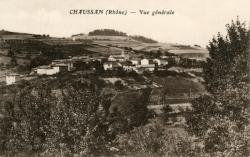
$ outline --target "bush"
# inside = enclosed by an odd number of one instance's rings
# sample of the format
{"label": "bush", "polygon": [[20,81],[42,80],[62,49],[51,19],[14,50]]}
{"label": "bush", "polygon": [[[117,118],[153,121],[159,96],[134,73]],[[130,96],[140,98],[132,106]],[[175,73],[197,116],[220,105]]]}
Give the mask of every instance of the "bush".
{"label": "bush", "polygon": [[204,152],[202,147],[197,144],[200,144],[196,142],[189,137],[185,135],[180,135],[180,134],[165,130],[163,126],[158,124],[154,124],[152,125],[144,126],[135,128],[130,132],[123,135],[118,136],[116,140],[116,144],[114,147],[118,149],[120,154],[125,155],[131,156],[135,156],[138,154],[143,154],[146,156],[170,156],[177,157],[181,156],[190,157],[195,157],[204,156]]}
{"label": "bush", "polygon": [[121,81],[122,80],[117,80],[114,84],[117,89],[121,90],[125,87],[124,86]]}
{"label": "bush", "polygon": [[0,152],[7,154],[13,154],[13,155],[22,153],[31,154],[39,154],[44,153],[48,155],[67,154],[67,153],[74,154],[102,154],[107,152],[108,148],[107,141],[109,140],[106,116],[106,111],[102,105],[103,101],[101,97],[96,96],[88,90],[76,89],[71,86],[67,86],[59,92],[61,96],[57,97],[52,96],[51,89],[41,85],[41,87],[36,86],[36,87],[29,90],[26,88],[15,96],[16,99],[3,101],[4,117],[0,119]]}

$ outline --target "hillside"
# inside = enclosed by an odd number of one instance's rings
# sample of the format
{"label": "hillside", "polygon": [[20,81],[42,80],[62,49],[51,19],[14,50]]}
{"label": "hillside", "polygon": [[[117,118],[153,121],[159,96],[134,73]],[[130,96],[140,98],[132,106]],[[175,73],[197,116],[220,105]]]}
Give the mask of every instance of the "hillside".
{"label": "hillside", "polygon": [[2,30],[0,33],[0,64],[1,72],[0,77],[4,76],[6,72],[7,73],[11,72],[26,73],[30,73],[30,69],[41,65],[45,65],[49,64],[52,60],[57,59],[67,58],[70,56],[93,55],[98,55],[100,54],[96,51],[87,50],[88,47],[94,47],[85,42],[75,41],[69,39],[61,38],[55,38],[48,35],[43,35],[14,32]]}
{"label": "hillside", "polygon": [[130,36],[132,39],[143,42],[144,43],[157,43],[157,41],[150,38],[148,38],[143,36],[137,35],[133,35],[135,36]]}
{"label": "hillside", "polygon": [[89,32],[89,36],[101,35],[110,36],[127,36],[127,34],[123,32],[114,30],[112,29],[99,29]]}
{"label": "hillside", "polygon": [[[152,39],[140,36],[127,36],[126,33],[109,29],[105,29],[101,30],[95,30],[90,32],[91,36],[84,34],[73,35],[71,39],[50,37],[49,35],[44,35],[24,33],[14,32],[4,30],[0,31],[0,39],[3,39],[0,43],[0,65],[10,65],[11,61],[10,50],[14,52],[13,56],[14,56],[17,61],[18,65],[21,65],[29,67],[34,67],[44,63],[44,64],[49,62],[54,59],[67,58],[68,56],[87,55],[100,55],[107,56],[111,54],[120,54],[124,48],[125,49],[133,50],[137,52],[152,53],[160,51],[164,54],[164,53],[168,52],[182,56],[182,57],[199,59],[204,61],[208,55],[207,50],[201,47],[177,44],[161,43],[157,43]],[[15,42],[3,42],[4,40],[9,41],[13,41]],[[76,40],[78,36],[81,40]],[[13,40],[19,40],[16,42]],[[20,39],[23,42],[19,42]],[[41,58],[43,60],[41,63]]]}
{"label": "hillside", "polygon": [[159,50],[163,52],[168,52],[184,57],[189,58],[193,58],[201,60],[206,60],[206,59],[208,56],[208,52],[205,48],[187,45],[178,44],[164,43],[145,43],[140,41],[134,40],[108,40],[110,41],[103,40],[97,40],[93,42],[95,43],[103,46],[110,46],[124,48],[130,48],[137,51],[150,52],[156,52]]}
{"label": "hillside", "polygon": [[31,34],[25,33],[15,32],[7,31],[3,29],[1,30],[0,31],[0,36],[7,35],[25,35],[23,36],[28,35],[33,35]]}

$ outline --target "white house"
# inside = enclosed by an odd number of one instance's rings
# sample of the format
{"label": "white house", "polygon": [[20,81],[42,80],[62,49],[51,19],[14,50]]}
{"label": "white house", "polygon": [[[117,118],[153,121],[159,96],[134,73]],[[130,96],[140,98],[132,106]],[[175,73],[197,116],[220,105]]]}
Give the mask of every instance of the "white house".
{"label": "white house", "polygon": [[73,71],[75,69],[74,66],[73,62],[67,62],[68,71]]}
{"label": "white house", "polygon": [[108,61],[113,62],[111,61],[116,61],[116,58],[112,55],[111,54],[108,58]]}
{"label": "white house", "polygon": [[138,65],[139,63],[139,61],[134,59],[132,60],[130,60],[133,65]]}
{"label": "white house", "polygon": [[121,63],[122,66],[125,71],[131,71],[136,69],[135,65],[132,64],[132,62],[128,61],[126,62]]}
{"label": "white house", "polygon": [[107,62],[103,64],[104,71],[105,70],[111,70],[113,66],[111,65],[113,65],[112,62]]}
{"label": "white house", "polygon": [[129,55],[126,55],[123,50],[120,55],[111,55],[108,57],[108,61],[116,61],[123,62],[129,59]]}
{"label": "white house", "polygon": [[105,62],[103,65],[104,70],[113,70],[113,69],[123,66],[119,63],[115,62]]}
{"label": "white house", "polygon": [[10,75],[6,75],[6,84],[9,85],[13,84],[20,80],[20,75],[16,74],[8,74]]}
{"label": "white house", "polygon": [[119,61],[122,62],[127,60],[122,56],[118,55],[111,55],[110,57],[109,55],[108,61]]}
{"label": "white house", "polygon": [[149,65],[149,60],[147,59],[143,59],[139,62],[141,62],[141,65]]}
{"label": "white house", "polygon": [[39,75],[52,75],[56,74],[60,72],[60,68],[57,66],[53,67],[49,66],[40,66],[36,68],[35,69],[36,73]]}

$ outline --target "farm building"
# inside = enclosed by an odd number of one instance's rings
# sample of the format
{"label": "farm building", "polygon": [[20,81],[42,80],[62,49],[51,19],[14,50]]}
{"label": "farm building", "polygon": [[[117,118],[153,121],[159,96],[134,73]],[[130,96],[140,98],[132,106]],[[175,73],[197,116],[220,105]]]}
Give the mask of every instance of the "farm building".
{"label": "farm building", "polygon": [[145,65],[149,65],[149,60],[144,58],[144,59],[141,60],[140,63],[142,66]]}
{"label": "farm building", "polygon": [[53,75],[57,73],[58,73],[58,69],[56,68],[55,68],[48,66],[40,66],[36,68],[33,70],[37,73],[35,74],[42,75]]}
{"label": "farm building", "polygon": [[121,64],[116,62],[105,62],[103,65],[104,70],[112,70],[116,68],[121,67]]}
{"label": "farm building", "polygon": [[72,60],[70,59],[63,59],[61,60],[56,60],[52,61],[51,65],[54,66],[65,67],[66,66],[67,67],[67,71],[73,71],[75,68]]}
{"label": "farm building", "polygon": [[116,61],[123,62],[129,59],[129,55],[126,55],[124,51],[121,51],[123,52],[119,55],[111,55],[108,57],[108,61]]}
{"label": "farm building", "polygon": [[135,66],[129,61],[128,61],[121,63],[122,66],[125,71],[130,71],[135,70]]}
{"label": "farm building", "polygon": [[10,74],[6,75],[6,84],[9,85],[13,84],[20,80],[20,75],[16,74]]}
{"label": "farm building", "polygon": [[58,73],[67,71],[68,70],[68,66],[64,64],[56,64],[58,65],[46,66],[40,66],[36,68],[33,69],[34,73],[36,73],[38,75],[53,75]]}
{"label": "farm building", "polygon": [[138,65],[139,63],[139,61],[135,59],[131,59],[133,60],[129,60],[131,61],[133,65]]}

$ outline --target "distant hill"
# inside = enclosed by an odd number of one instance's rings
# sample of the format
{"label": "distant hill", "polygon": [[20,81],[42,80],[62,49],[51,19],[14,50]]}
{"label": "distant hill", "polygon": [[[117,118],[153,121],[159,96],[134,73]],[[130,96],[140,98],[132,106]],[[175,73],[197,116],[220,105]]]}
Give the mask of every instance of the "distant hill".
{"label": "distant hill", "polygon": [[37,39],[48,38],[51,36],[47,35],[43,34],[44,35],[37,34],[23,33],[19,32],[15,32],[4,30],[0,30],[0,38],[3,39],[16,39],[20,40],[25,39]]}
{"label": "distant hill", "polygon": [[130,36],[131,39],[132,37],[132,39],[146,43],[159,43],[157,41],[150,38],[148,38],[143,36],[137,35],[133,35],[135,36]]}
{"label": "distant hill", "polygon": [[1,31],[0,29],[0,36],[3,35],[33,35],[31,34],[25,33],[13,32],[7,31],[2,29]]}
{"label": "distant hill", "polygon": [[83,33],[73,35],[70,37],[74,40],[91,40],[95,41],[99,40],[116,41],[120,41],[120,40],[136,42],[149,43],[158,43],[157,41],[150,38],[139,35],[132,35],[128,36],[127,33],[124,32],[111,29],[97,29],[92,31],[87,34],[83,34]]}
{"label": "distant hill", "polygon": [[27,39],[34,38],[34,35],[32,34],[24,33],[14,32],[3,30],[1,30],[0,33],[0,39],[10,39],[8,40],[13,39]]}
{"label": "distant hill", "polygon": [[[126,33],[119,31],[111,29],[99,29],[89,32],[89,34],[87,35],[92,36],[117,36],[126,37],[128,36],[127,33]],[[157,41],[150,38],[145,37],[140,35],[131,35],[133,36],[129,36],[129,38],[145,43],[157,43]],[[81,34],[79,35],[84,35],[82,34]]]}
{"label": "distant hill", "polygon": [[89,36],[103,35],[106,36],[127,36],[127,34],[123,32],[114,30],[112,29],[99,29],[95,30],[91,32],[89,32]]}

